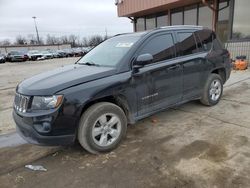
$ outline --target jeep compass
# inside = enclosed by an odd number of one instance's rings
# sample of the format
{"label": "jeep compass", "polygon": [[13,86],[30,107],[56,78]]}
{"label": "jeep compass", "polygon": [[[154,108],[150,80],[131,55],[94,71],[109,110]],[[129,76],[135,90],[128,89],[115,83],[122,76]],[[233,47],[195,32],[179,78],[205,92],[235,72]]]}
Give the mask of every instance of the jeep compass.
{"label": "jeep compass", "polygon": [[115,36],[105,41],[93,49],[74,64],[46,72],[25,80],[17,86],[14,104],[13,116],[16,123],[19,134],[31,143],[46,145],[66,145],[71,144],[78,140],[84,149],[95,154],[110,151],[117,147],[126,134],[127,125],[132,124],[141,119],[168,108],[185,103],[192,100],[200,100],[202,104],[209,106],[215,105],[220,101],[223,91],[223,86],[230,76],[231,68],[231,62],[229,52],[223,48],[214,32],[206,28],[198,26],[171,26],[144,32],[123,34]]}

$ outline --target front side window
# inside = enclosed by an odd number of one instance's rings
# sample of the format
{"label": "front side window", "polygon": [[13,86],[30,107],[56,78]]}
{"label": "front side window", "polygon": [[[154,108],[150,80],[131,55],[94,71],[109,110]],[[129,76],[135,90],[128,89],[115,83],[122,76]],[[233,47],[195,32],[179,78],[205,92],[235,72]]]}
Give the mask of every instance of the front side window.
{"label": "front side window", "polygon": [[179,32],[181,33],[177,33],[179,40],[179,47],[181,55],[189,55],[197,52],[197,48],[195,38],[193,33],[191,32]]}
{"label": "front side window", "polygon": [[78,61],[78,64],[91,64],[99,66],[104,66],[115,67],[122,59],[128,52],[135,43],[139,40],[140,36],[129,36],[123,35],[121,36],[117,36],[107,40],[102,43],[93,49]]}
{"label": "front side window", "polygon": [[172,34],[161,34],[163,35],[159,35],[149,40],[146,44],[142,49],[139,54],[144,54],[148,53],[152,55],[153,55],[154,61],[153,59],[154,64],[156,62],[167,60],[175,57],[175,47],[173,39]]}

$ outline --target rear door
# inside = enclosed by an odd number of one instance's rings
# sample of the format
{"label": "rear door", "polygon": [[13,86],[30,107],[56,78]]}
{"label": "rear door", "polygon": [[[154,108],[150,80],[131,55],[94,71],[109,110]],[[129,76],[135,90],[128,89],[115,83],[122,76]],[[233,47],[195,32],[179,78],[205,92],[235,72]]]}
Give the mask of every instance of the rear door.
{"label": "rear door", "polygon": [[177,103],[181,101],[182,93],[182,67],[176,59],[176,53],[175,46],[174,37],[172,32],[163,32],[156,34],[147,39],[137,53],[137,56],[144,54],[149,53],[153,55],[154,59],[152,63],[140,69],[139,72],[134,75],[133,78],[136,81],[140,80],[142,85],[138,85],[136,87],[139,115],[146,114],[157,110],[162,109]]}
{"label": "rear door", "polygon": [[178,53],[180,64],[182,64],[183,68],[183,96],[182,100],[185,101],[200,96],[202,88],[201,79],[204,72],[205,66],[205,61],[206,53],[203,53],[201,49],[199,48],[197,39],[195,36],[194,31],[190,30],[185,30],[181,31],[176,31],[176,35],[178,42]]}

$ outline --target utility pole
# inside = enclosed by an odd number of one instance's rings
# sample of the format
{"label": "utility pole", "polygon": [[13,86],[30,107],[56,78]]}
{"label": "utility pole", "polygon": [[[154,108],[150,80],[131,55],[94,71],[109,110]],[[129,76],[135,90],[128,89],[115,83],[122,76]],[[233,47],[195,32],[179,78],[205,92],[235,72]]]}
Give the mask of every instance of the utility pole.
{"label": "utility pole", "polygon": [[36,17],[35,16],[31,17],[34,19],[35,28],[37,36],[37,41],[39,45],[40,43],[40,41],[37,27],[36,21]]}
{"label": "utility pole", "polygon": [[106,26],[105,29],[105,41],[108,37],[108,34]]}

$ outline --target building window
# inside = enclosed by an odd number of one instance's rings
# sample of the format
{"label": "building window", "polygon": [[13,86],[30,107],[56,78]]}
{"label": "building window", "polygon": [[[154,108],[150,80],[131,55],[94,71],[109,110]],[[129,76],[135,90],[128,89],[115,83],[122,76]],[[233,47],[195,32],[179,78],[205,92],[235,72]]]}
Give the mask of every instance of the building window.
{"label": "building window", "polygon": [[162,35],[159,35],[149,40],[140,52],[140,54],[144,54],[148,53],[152,54],[154,58],[153,62],[157,62],[167,60],[175,57],[175,47],[173,39],[172,34],[166,34]]}
{"label": "building window", "polygon": [[250,1],[248,0],[237,0],[236,2],[235,0],[234,14],[233,29],[233,33],[232,38],[235,39],[250,39],[250,26],[249,21],[250,17],[250,13],[249,9],[250,5]]}
{"label": "building window", "polygon": [[183,25],[183,8],[179,8],[181,9],[175,9],[171,11],[171,25]]}
{"label": "building window", "polygon": [[137,18],[136,21],[136,31],[144,31],[145,29],[145,19],[143,18]]}
{"label": "building window", "polygon": [[191,6],[185,7],[184,12],[184,25],[197,25],[197,5],[195,5]]}
{"label": "building window", "polygon": [[169,25],[168,24],[168,15],[160,15],[158,16],[157,17],[157,27],[161,27]]}
{"label": "building window", "polygon": [[220,0],[219,7],[218,20],[220,21],[229,20],[229,11],[230,13],[229,4],[229,0]]}
{"label": "building window", "polygon": [[146,17],[146,30],[150,30],[156,28],[156,17],[154,16],[148,16],[150,17]]}
{"label": "building window", "polygon": [[229,1],[221,0],[220,4],[219,5],[218,21],[217,26],[217,34],[222,42],[224,43],[228,40],[229,36],[229,14],[230,10],[229,5]]}
{"label": "building window", "polygon": [[199,4],[199,17],[198,24],[202,26],[207,27],[211,29],[212,29],[212,18],[213,14],[211,9],[207,6],[202,5],[204,4]]}

